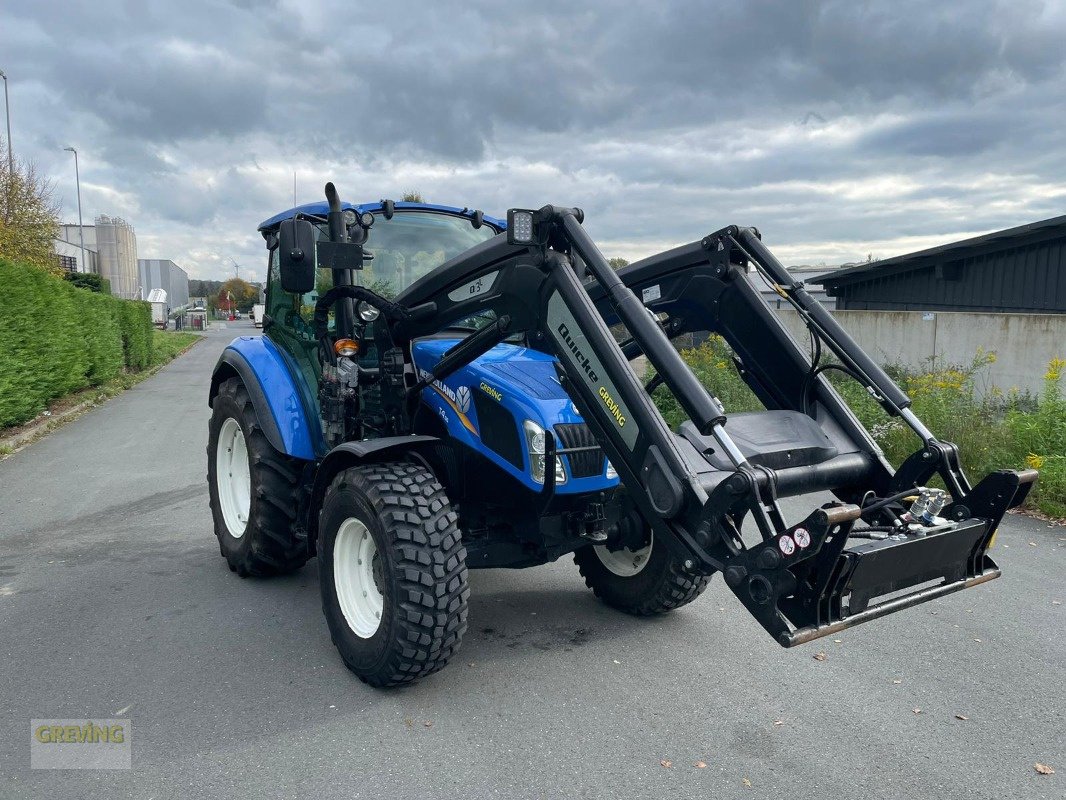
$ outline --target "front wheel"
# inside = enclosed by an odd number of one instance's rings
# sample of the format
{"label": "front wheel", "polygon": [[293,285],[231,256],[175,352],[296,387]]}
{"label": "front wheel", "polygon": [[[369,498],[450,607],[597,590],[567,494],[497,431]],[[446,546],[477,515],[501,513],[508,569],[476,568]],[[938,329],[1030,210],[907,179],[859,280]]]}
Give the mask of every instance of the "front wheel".
{"label": "front wheel", "polygon": [[633,550],[624,548],[613,550],[603,545],[588,545],[575,552],[574,559],[588,587],[605,603],[626,613],[641,616],[660,614],[676,609],[696,599],[706,588],[709,578],[688,573],[677,558],[665,547],[655,541],[653,532],[648,531],[646,546]]}
{"label": "front wheel", "polygon": [[328,489],[322,507],[319,526],[318,560],[323,609],[334,643],[348,668],[366,683],[380,688],[409,682],[440,670],[458,649],[466,628],[468,589],[466,557],[455,514],[442,487],[430,471],[410,462],[353,467],[338,474]]}
{"label": "front wheel", "polygon": [[231,569],[242,577],[284,574],[298,569],[307,560],[307,550],[296,534],[297,493],[302,462],[275,450],[266,438],[246,389],[240,379],[232,378],[222,383],[212,405],[208,442],[208,474],[210,505],[221,554],[226,558]]}

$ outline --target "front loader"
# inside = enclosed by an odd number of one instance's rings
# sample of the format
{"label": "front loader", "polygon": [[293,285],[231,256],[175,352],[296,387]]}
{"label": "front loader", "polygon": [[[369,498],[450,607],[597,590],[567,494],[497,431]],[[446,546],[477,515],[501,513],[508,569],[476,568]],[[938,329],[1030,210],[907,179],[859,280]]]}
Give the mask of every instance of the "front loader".
{"label": "front loader", "polygon": [[[973,487],[964,473],[956,445],[938,440],[912,411],[910,399],[766,248],[757,229],[729,226],[700,240],[623,267],[617,277],[647,308],[666,337],[712,333],[722,336],[734,353],[734,368],[768,411],[728,415],[725,428],[737,449],[720,448],[691,421],[682,423],[677,435],[706,457],[712,469],[737,472],[712,486],[708,505],[711,534],[702,542],[725,563],[724,580],[760,622],[784,646],[794,645],[999,577],[1000,570],[986,552],[1005,511],[1022,504],[1037,477],[1035,470],[993,472]],[[889,415],[902,419],[922,444],[896,470],[825,376],[831,369],[859,382]],[[817,513],[797,526],[784,526],[777,499],[829,491],[837,501],[824,506],[828,521]],[[797,343],[753,282],[760,279],[788,301],[810,332],[810,353]],[[591,292],[609,324],[621,319],[608,295],[596,286]],[[751,547],[739,536],[740,522],[750,512],[760,541]],[[646,353],[635,335],[620,345],[628,359]],[[669,379],[660,372],[645,387],[650,394]],[[651,350],[645,354],[658,370],[660,362]],[[926,486],[937,478],[943,489]]]}
{"label": "front loader", "polygon": [[[806,360],[742,276],[744,263],[758,263],[803,308],[820,340],[889,407],[919,427],[902,392],[819,310],[810,305],[753,234],[733,228],[616,274],[585,231],[580,209],[509,210],[506,223],[473,210],[414,203],[342,204],[330,183],[326,202],[284,212],[260,225],[270,255],[264,337],[239,338],[223,353],[212,380],[208,457],[212,507],[221,553],[240,576],[285,573],[317,555],[324,612],[335,644],[349,668],[372,686],[401,684],[435,672],[456,652],[466,627],[468,567],[532,567],[572,552],[587,583],[605,602],[637,616],[670,611],[696,598],[716,571],[778,642],[788,646],[999,575],[984,551],[1005,509],[1022,501],[1036,473],[995,472],[971,490],[952,446],[923,435],[926,446],[895,473],[823,375],[824,365]],[[730,416],[685,364],[669,339],[680,330],[719,330],[731,342],[767,412]],[[689,417],[672,432],[627,360],[643,353]],[[829,492],[833,495],[796,524],[785,523],[777,498]],[[945,495],[925,486],[935,473],[944,478],[953,502],[941,509]],[[624,326],[630,338],[620,346],[607,325]],[[849,539],[883,533],[887,536],[849,547]]]}

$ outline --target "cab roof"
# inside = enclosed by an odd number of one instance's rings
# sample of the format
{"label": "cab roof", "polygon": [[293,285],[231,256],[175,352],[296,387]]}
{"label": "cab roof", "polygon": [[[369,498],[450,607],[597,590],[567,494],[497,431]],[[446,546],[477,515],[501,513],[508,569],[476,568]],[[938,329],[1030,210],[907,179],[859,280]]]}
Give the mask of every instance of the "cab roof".
{"label": "cab roof", "polygon": [[[298,214],[325,217],[329,211],[327,201],[322,201],[300,205],[277,214],[259,224],[258,230],[262,232],[274,229],[283,221],[294,217]],[[409,210],[428,211],[472,218],[475,212],[473,208],[462,208],[416,202],[398,201],[394,203],[396,211]],[[378,213],[383,210],[383,200],[370,203],[356,204],[341,202],[342,210],[352,209],[360,214],[364,212]],[[506,221],[485,214],[483,221],[500,232],[507,228]]]}

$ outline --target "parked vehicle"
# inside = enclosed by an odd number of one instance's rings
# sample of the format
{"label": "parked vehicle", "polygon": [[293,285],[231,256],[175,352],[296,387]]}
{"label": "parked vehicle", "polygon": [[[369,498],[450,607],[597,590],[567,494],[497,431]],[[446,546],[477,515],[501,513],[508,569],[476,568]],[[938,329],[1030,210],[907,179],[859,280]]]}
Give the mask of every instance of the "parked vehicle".
{"label": "parked vehicle", "polygon": [[[353,673],[375,687],[402,684],[439,671],[456,652],[467,627],[468,568],[534,566],[572,553],[588,586],[609,605],[636,616],[665,613],[695,600],[716,571],[761,625],[784,647],[799,644],[999,576],[986,549],[1005,510],[1022,502],[1037,473],[999,471],[970,486],[953,445],[937,439],[911,411],[908,397],[788,275],[751,229],[729,228],[616,273],[582,227],[583,212],[572,208],[511,209],[505,222],[477,211],[418,203],[342,204],[332,184],[326,184],[327,201],[284,211],[259,225],[269,252],[265,335],[237,338],[223,353],[211,378],[208,456],[210,500],[220,552],[239,576],[289,573],[317,555],[323,608],[334,644]],[[686,366],[668,337],[697,327],[719,331],[734,346],[741,374],[768,408],[761,413],[731,416]],[[824,376],[823,347],[880,402],[919,434],[923,446],[895,470]],[[749,263],[769,277],[803,314],[817,348],[809,359],[767,309],[746,274]],[[665,383],[690,419],[672,432],[649,396]],[[786,523],[778,499],[819,493],[814,508],[799,522]],[[627,361],[644,354],[658,375],[644,387]],[[617,344],[608,324],[628,330],[629,339]],[[938,476],[947,490],[926,486]]]}
{"label": "parked vehicle", "polygon": [[168,327],[169,315],[169,309],[166,291],[162,289],[152,289],[149,293],[147,300],[150,304],[153,324],[156,328],[165,329]]}
{"label": "parked vehicle", "polygon": [[265,304],[255,304],[252,308],[252,315],[254,327],[261,328],[263,327],[263,318],[265,311]]}

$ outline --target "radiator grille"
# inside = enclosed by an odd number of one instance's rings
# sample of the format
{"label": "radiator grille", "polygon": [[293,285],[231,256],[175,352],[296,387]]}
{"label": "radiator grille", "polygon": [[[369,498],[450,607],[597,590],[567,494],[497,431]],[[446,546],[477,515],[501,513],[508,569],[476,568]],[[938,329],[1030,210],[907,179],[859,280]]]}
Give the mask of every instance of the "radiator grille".
{"label": "radiator grille", "polygon": [[472,389],[480,436],[485,445],[492,449],[519,469],[523,468],[522,449],[516,422],[512,414],[496,401],[476,389]]}
{"label": "radiator grille", "polygon": [[595,447],[594,449],[564,454],[568,460],[571,472],[574,478],[583,478],[601,474],[604,470],[604,452],[586,424],[582,423],[556,424],[553,429],[558,442],[559,449]]}

